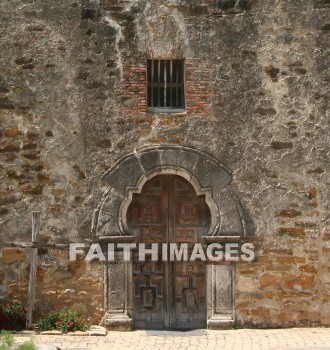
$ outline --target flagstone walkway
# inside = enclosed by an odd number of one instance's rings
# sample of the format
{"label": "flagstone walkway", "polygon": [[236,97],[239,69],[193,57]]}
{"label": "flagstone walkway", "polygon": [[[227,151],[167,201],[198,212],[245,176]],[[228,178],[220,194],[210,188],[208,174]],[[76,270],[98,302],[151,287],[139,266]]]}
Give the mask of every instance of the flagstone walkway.
{"label": "flagstone walkway", "polygon": [[[37,335],[33,337],[36,344],[44,344],[53,345],[63,350],[85,350],[94,349],[103,350],[107,349],[122,350],[132,349],[137,350],[190,350],[194,349],[221,350],[310,350],[330,350],[330,328],[291,328],[293,329],[265,330],[248,329],[216,331],[202,330],[196,330],[187,332],[169,331],[148,331],[116,332],[110,332],[104,337],[99,336]],[[22,335],[15,335],[15,338],[18,343],[28,340],[32,336]]]}

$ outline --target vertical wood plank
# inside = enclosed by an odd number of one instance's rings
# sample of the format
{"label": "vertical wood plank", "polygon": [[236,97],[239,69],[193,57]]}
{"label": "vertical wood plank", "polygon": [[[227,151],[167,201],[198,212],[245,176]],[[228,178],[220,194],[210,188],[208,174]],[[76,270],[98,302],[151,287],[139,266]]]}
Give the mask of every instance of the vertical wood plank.
{"label": "vertical wood plank", "polygon": [[180,83],[181,95],[181,107],[185,108],[185,61],[183,60],[180,65],[181,73],[182,74]]}
{"label": "vertical wood plank", "polygon": [[160,70],[161,60],[158,60],[158,85],[157,84],[158,96],[157,107],[160,107]]}
{"label": "vertical wood plank", "polygon": [[166,99],[167,99],[166,95],[167,85],[167,60],[164,60],[164,107],[167,107],[167,103]]}
{"label": "vertical wood plank", "polygon": [[176,107],[182,107],[179,104],[178,98],[179,94],[179,68],[181,68],[180,65],[181,67],[180,61],[176,61],[176,85],[175,83],[176,87]]}
{"label": "vertical wood plank", "polygon": [[[30,256],[30,266],[29,287],[28,292],[27,313],[26,328],[29,329],[32,327],[33,316],[33,312],[35,297],[35,286],[36,274],[37,264],[38,248],[32,248]],[[32,243],[36,243],[39,237],[40,223],[40,212],[35,210],[32,214]]]}
{"label": "vertical wood plank", "polygon": [[153,104],[154,98],[154,60],[152,60],[151,63],[151,107],[154,107],[154,102]]}
{"label": "vertical wood plank", "polygon": [[173,73],[172,71],[173,67],[172,69],[173,62],[174,61],[170,60],[170,106],[172,109],[173,105],[173,98],[172,93],[173,79],[173,75],[172,77]]}

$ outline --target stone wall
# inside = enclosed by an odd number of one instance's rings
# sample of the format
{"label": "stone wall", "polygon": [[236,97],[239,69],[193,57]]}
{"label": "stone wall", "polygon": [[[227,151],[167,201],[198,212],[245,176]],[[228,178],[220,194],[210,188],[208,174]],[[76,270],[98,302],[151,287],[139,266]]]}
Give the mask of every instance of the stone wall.
{"label": "stone wall", "polygon": [[[72,262],[68,260],[68,250],[47,249],[41,248],[38,255],[38,265],[36,275],[36,294],[35,303],[36,305],[35,320],[40,316],[46,314],[55,306],[59,305],[73,308],[81,312],[90,316],[92,320],[99,321],[103,316],[105,312],[103,302],[104,297],[103,276],[103,265],[99,262],[86,262],[82,259]],[[0,259],[1,263],[1,302],[6,302],[19,301],[26,305],[27,299],[27,291],[29,279],[29,250],[18,248],[6,248],[2,250]]]}
{"label": "stone wall", "polygon": [[[195,148],[216,158],[233,172],[232,188],[252,219],[258,256],[255,262],[237,265],[235,276],[235,305],[236,321],[239,326],[259,326],[330,325],[329,220],[329,135],[327,50],[329,39],[329,0],[274,1],[270,0],[219,0],[187,1],[103,0],[97,1],[1,0],[0,9],[0,242],[29,242],[31,235],[31,211],[42,211],[41,234],[42,242],[63,243],[93,240],[91,228],[93,213],[107,187],[101,176],[126,154],[146,145],[173,144]],[[40,250],[39,256],[36,311],[59,304],[73,305],[87,312],[96,322],[104,314],[103,265],[95,262],[74,264],[68,262],[68,251]],[[186,113],[168,114],[146,113],[145,76],[146,59],[153,57],[186,58]],[[0,301],[26,300],[29,265],[29,249],[0,248]]]}

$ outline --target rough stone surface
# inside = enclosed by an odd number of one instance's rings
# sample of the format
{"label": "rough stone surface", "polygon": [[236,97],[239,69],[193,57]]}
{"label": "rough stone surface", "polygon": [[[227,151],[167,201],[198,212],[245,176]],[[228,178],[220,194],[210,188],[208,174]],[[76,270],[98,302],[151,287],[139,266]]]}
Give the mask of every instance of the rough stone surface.
{"label": "rough stone surface", "polygon": [[2,250],[2,257],[1,259],[4,264],[11,264],[17,261],[25,260],[26,256],[25,252],[23,250],[14,248],[8,248]]}
{"label": "rough stone surface", "polygon": [[70,336],[87,336],[89,335],[88,332],[80,331],[77,331],[73,332],[68,332],[67,335]]}
{"label": "rough stone surface", "polygon": [[[0,1],[0,242],[31,242],[31,210],[41,209],[41,240],[46,243],[89,242],[95,238],[95,211],[109,189],[105,175],[122,157],[146,146],[175,145],[189,147],[210,154],[233,173],[229,192],[237,197],[257,239],[257,258],[254,262],[238,265],[234,276],[236,325],[261,327],[330,325],[329,275],[330,241],[329,118],[329,67],[327,54],[329,39],[329,0],[274,1],[270,0],[204,0],[200,1],[92,0],[40,0]],[[70,263],[67,251],[49,248],[46,253],[39,250],[37,277],[36,317],[45,309],[59,304],[78,307],[94,320],[98,323],[105,314],[104,267],[99,261]],[[151,57],[186,58],[186,113],[146,113],[145,60]],[[0,246],[0,302],[26,301],[29,271],[29,250],[17,254]],[[224,209],[235,206],[224,192]],[[102,217],[105,232],[113,232],[106,224],[115,222]],[[135,165],[126,167],[137,177],[141,175]],[[125,187],[120,186],[118,196],[125,194]],[[230,219],[223,228],[230,230]],[[154,162],[163,162],[165,158],[158,157]],[[153,165],[150,159],[145,167]]]}

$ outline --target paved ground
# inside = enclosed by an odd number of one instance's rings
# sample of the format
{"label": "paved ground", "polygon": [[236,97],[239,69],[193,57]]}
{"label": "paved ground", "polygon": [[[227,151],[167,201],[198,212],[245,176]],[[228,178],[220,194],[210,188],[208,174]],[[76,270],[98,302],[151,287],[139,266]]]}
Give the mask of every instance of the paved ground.
{"label": "paved ground", "polygon": [[[294,328],[290,329],[270,330],[257,330],[253,329],[216,331],[198,330],[186,332],[164,331],[153,331],[111,332],[105,337],[95,336],[86,336],[82,337],[74,336],[54,336],[39,335],[34,337],[36,344],[49,344],[54,345],[63,350],[85,350],[94,349],[103,350],[107,349],[122,350],[132,349],[137,350],[186,350],[184,349],[230,350],[330,350],[330,328]],[[15,336],[17,342],[28,340],[29,336]]]}

